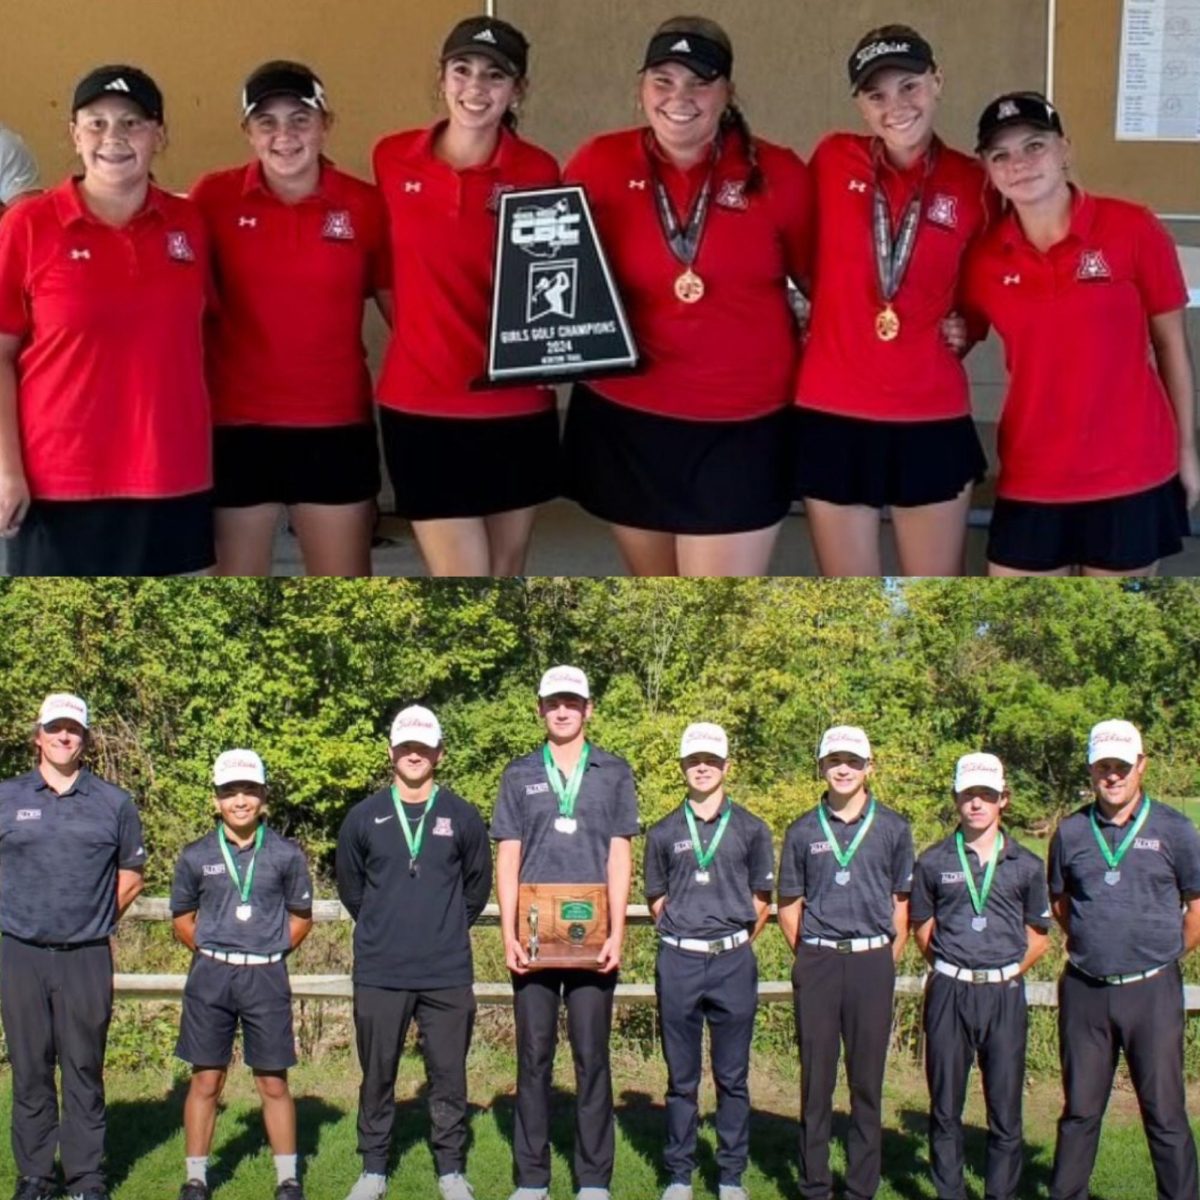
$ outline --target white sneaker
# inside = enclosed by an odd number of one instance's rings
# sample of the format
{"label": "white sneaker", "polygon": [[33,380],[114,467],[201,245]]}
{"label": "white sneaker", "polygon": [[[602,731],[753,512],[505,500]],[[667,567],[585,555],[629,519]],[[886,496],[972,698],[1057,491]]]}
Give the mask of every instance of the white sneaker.
{"label": "white sneaker", "polygon": [[747,1190],[740,1185],[733,1185],[721,1184],[719,1187],[719,1200],[749,1200]]}
{"label": "white sneaker", "polygon": [[668,1185],[662,1193],[661,1200],[693,1200],[693,1189],[690,1185],[676,1182]]}
{"label": "white sneaker", "polygon": [[519,1187],[510,1195],[509,1200],[547,1200],[548,1192],[548,1188],[539,1188]]}
{"label": "white sneaker", "polygon": [[355,1183],[345,1200],[381,1200],[385,1196],[387,1184],[386,1176],[379,1174],[369,1174],[364,1172]]}
{"label": "white sneaker", "polygon": [[450,1173],[438,1176],[438,1184],[441,1200],[474,1200],[474,1191],[464,1175],[460,1173]]}
{"label": "white sneaker", "polygon": [[581,1187],[577,1193],[576,1200],[611,1200],[609,1189],[598,1187]]}

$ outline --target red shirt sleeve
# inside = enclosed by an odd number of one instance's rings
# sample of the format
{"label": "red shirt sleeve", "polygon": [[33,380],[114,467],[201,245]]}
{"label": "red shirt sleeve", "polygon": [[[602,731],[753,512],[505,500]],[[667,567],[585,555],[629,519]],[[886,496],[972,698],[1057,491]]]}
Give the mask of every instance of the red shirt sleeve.
{"label": "red shirt sleeve", "polygon": [[31,225],[26,212],[29,202],[14,209],[0,222],[0,332],[22,337],[29,331],[31,319],[26,288],[30,262]]}
{"label": "red shirt sleeve", "polygon": [[780,217],[780,230],[787,273],[794,282],[807,282],[811,273],[814,242],[814,221],[815,213],[814,194],[810,172],[798,155],[788,151],[780,161],[780,169],[771,181],[771,186],[776,195]]}
{"label": "red shirt sleeve", "polygon": [[1175,242],[1161,222],[1147,210],[1142,210],[1143,222],[1136,244],[1135,257],[1136,282],[1148,315],[1155,316],[1185,308],[1188,303],[1188,292]]}
{"label": "red shirt sleeve", "polygon": [[368,204],[368,257],[368,275],[372,291],[390,290],[393,286],[392,264],[387,210],[380,189],[372,187]]}

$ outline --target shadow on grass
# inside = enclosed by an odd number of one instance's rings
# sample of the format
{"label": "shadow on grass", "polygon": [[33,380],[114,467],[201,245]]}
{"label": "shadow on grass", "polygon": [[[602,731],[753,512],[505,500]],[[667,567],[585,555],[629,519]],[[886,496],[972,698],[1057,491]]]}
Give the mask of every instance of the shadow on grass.
{"label": "shadow on grass", "polygon": [[187,1079],[177,1080],[168,1093],[160,1097],[110,1102],[107,1106],[106,1175],[110,1189],[118,1188],[142,1158],[176,1136],[183,1127],[183,1105],[189,1086]]}
{"label": "shadow on grass", "polygon": [[[230,1135],[227,1127],[222,1141],[210,1160],[209,1179],[214,1188],[233,1177],[243,1159],[257,1155],[268,1144],[259,1106],[251,1102],[250,1107],[234,1116],[234,1132]],[[312,1096],[300,1096],[295,1099],[297,1123],[297,1150],[301,1163],[317,1154],[323,1125],[336,1124],[344,1118],[344,1111]],[[230,1119],[227,1113],[218,1117],[218,1135],[221,1135],[221,1123]]]}

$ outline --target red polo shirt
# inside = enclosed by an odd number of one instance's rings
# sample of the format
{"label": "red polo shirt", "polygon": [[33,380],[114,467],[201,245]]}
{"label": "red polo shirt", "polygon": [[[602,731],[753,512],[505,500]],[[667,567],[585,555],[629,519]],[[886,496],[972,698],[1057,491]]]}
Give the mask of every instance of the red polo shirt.
{"label": "red polo shirt", "polygon": [[87,210],[72,179],[9,210],[0,224],[0,331],[22,338],[17,363],[19,425],[25,474],[35,499],[162,498],[194,493],[211,487],[211,420],[204,379],[202,323],[208,285],[208,247],[201,215],[192,203],[151,186],[145,207],[122,229],[105,225]]}
{"label": "red polo shirt", "polygon": [[215,423],[320,426],[367,422],[371,416],[371,383],[362,336],[364,298],[391,285],[385,210],[377,189],[324,163],[317,191],[299,203],[287,204],[269,189],[256,163],[208,175],[196,184],[190,196],[203,213],[211,241],[220,305],[207,327],[207,367]]}
{"label": "red polo shirt", "polygon": [[999,495],[1011,499],[1046,502],[1087,501],[1131,494],[1163,484],[1178,471],[1178,433],[1173,409],[1151,357],[1148,318],[1186,307],[1187,293],[1175,245],[1159,221],[1147,209],[1122,201],[1076,193],[1070,230],[1066,238],[1042,254],[1027,241],[1014,214],[1010,213],[971,250],[963,295],[970,315],[993,323],[1004,343],[1009,382],[998,431]]}
{"label": "red polo shirt", "polygon": [[892,421],[920,421],[962,417],[970,412],[968,381],[961,362],[944,343],[939,323],[955,308],[961,265],[967,245],[988,223],[984,173],[976,161],[937,142],[933,165],[925,184],[921,222],[908,271],[892,305],[900,320],[900,335],[889,343],[876,337],[875,320],[881,309],[873,235],[875,157],[895,229],[911,196],[920,188],[928,167],[928,156],[904,171],[892,167],[870,137],[836,132],[821,141],[811,159],[815,180],[818,236],[811,322],[796,393],[799,406],[855,418]]}
{"label": "red polo shirt", "polygon": [[690,420],[744,420],[763,416],[787,404],[792,392],[799,345],[785,280],[806,278],[809,269],[811,196],[808,169],[792,151],[755,138],[753,143],[763,178],[762,190],[747,195],[744,189],[750,167],[739,137],[726,137],[715,170],[710,205],[693,271],[705,282],[704,297],[691,305],[675,297],[674,284],[684,268],[671,252],[660,225],[649,155],[683,225],[710,169],[707,159],[684,171],[676,167],[658,149],[647,129],[636,128],[603,135],[582,145],[565,168],[566,180],[584,185],[638,345],[643,369],[636,375],[599,379],[593,388],[608,399],[645,412]]}
{"label": "red polo shirt", "polygon": [[384,138],[374,150],[374,172],[388,209],[394,269],[395,321],[376,395],[381,406],[415,414],[452,417],[504,417],[538,413],[554,406],[554,393],[545,386],[520,386],[472,391],[470,385],[485,376],[499,195],[505,190],[557,185],[560,176],[553,156],[502,129],[493,157],[483,165],[458,171],[434,156],[433,146],[443,122],[428,129],[408,131]]}

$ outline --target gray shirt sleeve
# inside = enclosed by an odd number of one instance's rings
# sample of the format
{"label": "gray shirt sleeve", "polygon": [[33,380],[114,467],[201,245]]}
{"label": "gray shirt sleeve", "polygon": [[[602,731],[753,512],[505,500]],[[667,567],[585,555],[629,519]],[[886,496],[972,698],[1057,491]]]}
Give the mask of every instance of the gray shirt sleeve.
{"label": "gray shirt sleeve", "polygon": [[506,770],[501,780],[499,795],[493,813],[490,834],[493,841],[522,840],[523,826],[518,786],[514,780],[513,772]]}
{"label": "gray shirt sleeve", "polygon": [[779,874],[778,891],[780,898],[804,897],[806,893],[806,860],[803,839],[794,825],[785,835]]}
{"label": "gray shirt sleeve", "polygon": [[897,834],[893,853],[892,888],[893,893],[902,895],[910,893],[913,885],[914,861],[914,846],[911,827],[906,820]]}
{"label": "gray shirt sleeve", "polygon": [[291,843],[290,847],[294,852],[290,858],[284,885],[284,903],[289,912],[302,912],[310,910],[313,905],[312,882],[307,863],[302,851],[298,845]]}
{"label": "gray shirt sleeve", "polygon": [[195,912],[199,907],[199,878],[185,851],[178,859],[175,865],[170,901],[172,915],[177,916],[189,912]]}
{"label": "gray shirt sleeve", "polygon": [[1063,869],[1061,839],[1061,829],[1056,829],[1051,840],[1048,853],[1048,886],[1051,896],[1064,895],[1066,887]]}
{"label": "gray shirt sleeve", "polygon": [[640,832],[636,786],[631,768],[624,763],[614,809],[614,823],[611,836],[618,837],[636,837]]}
{"label": "gray shirt sleeve", "polygon": [[38,189],[39,184],[38,170],[32,154],[22,139],[15,132],[0,126],[0,204],[6,205],[21,194]]}
{"label": "gray shirt sleeve", "polygon": [[750,856],[750,887],[753,892],[770,893],[774,891],[775,877],[774,849],[769,828],[763,822],[757,825]]}
{"label": "gray shirt sleeve", "polygon": [[644,883],[646,898],[650,900],[666,894],[668,882],[668,857],[665,852],[665,845],[662,839],[651,832],[646,839],[644,858]]}
{"label": "gray shirt sleeve", "polygon": [[909,912],[910,920],[913,925],[922,923],[935,916],[931,872],[923,858],[918,860],[913,870]]}
{"label": "gray shirt sleeve", "polygon": [[140,817],[132,800],[127,798],[121,805],[118,812],[118,867],[122,870],[140,870],[144,867],[146,859]]}
{"label": "gray shirt sleeve", "polygon": [[1200,896],[1200,833],[1190,821],[1180,821],[1181,834],[1178,840],[1172,847],[1172,852],[1176,877],[1180,892],[1187,900]]}
{"label": "gray shirt sleeve", "polygon": [[1024,906],[1024,918],[1025,924],[1038,930],[1043,933],[1047,932],[1051,923],[1051,917],[1046,877],[1040,863],[1035,860],[1029,864]]}

